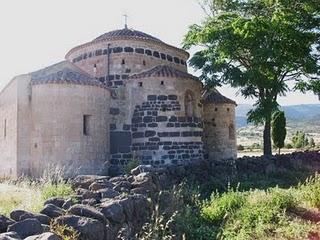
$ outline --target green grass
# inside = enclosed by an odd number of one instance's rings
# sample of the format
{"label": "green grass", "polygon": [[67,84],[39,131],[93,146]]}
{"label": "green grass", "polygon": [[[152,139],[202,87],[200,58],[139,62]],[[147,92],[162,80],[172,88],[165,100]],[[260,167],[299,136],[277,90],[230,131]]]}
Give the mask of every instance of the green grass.
{"label": "green grass", "polygon": [[0,213],[8,216],[11,211],[15,209],[21,209],[30,211],[35,212],[39,212],[43,207],[44,201],[52,197],[67,197],[73,194],[73,191],[70,184],[62,180],[54,181],[50,179],[39,181],[32,181],[29,179],[25,178],[15,182],[7,181],[0,183]]}

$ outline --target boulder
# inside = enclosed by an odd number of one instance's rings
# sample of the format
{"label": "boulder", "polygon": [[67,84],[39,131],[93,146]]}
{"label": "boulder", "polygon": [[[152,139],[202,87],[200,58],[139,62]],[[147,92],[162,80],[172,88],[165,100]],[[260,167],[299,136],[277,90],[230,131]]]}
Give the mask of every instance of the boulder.
{"label": "boulder", "polygon": [[112,182],[108,181],[105,181],[101,182],[96,182],[92,183],[89,187],[89,190],[93,191],[97,191],[103,189],[109,188],[113,188],[114,186],[114,184]]}
{"label": "boulder", "polygon": [[123,223],[125,219],[123,208],[117,201],[108,201],[110,202],[105,202],[101,204],[100,209],[101,207],[101,211],[107,219],[114,223]]}
{"label": "boulder", "polygon": [[15,221],[19,221],[21,216],[25,214],[31,214],[31,212],[23,210],[17,209],[18,210],[14,210],[10,212],[10,218],[14,220]]}
{"label": "boulder", "polygon": [[114,177],[108,180],[113,183],[117,183],[122,181],[126,181],[126,178],[123,176],[116,176],[118,177]]}
{"label": "boulder", "polygon": [[11,225],[15,223],[16,222],[12,220],[3,215],[0,215],[0,233],[2,233],[6,232],[9,225]]}
{"label": "boulder", "polygon": [[99,202],[97,200],[92,198],[93,199],[84,199],[81,203],[84,205],[94,206]]}
{"label": "boulder", "polygon": [[44,205],[51,204],[52,204],[60,208],[62,207],[65,202],[65,199],[57,197],[52,197],[54,198],[50,198],[44,202]]}
{"label": "boulder", "polygon": [[121,181],[117,183],[113,189],[119,192],[125,190],[130,190],[131,188],[131,183],[128,181]]}
{"label": "boulder", "polygon": [[8,227],[8,232],[10,232],[12,231],[17,233],[20,237],[24,239],[25,238],[34,235],[41,234],[43,230],[40,222],[36,219],[27,219],[13,224]]}
{"label": "boulder", "polygon": [[61,216],[65,214],[65,211],[62,209],[52,204],[48,204],[43,207],[45,208],[41,210],[40,213],[44,214],[50,217],[51,218],[55,218]]}
{"label": "boulder", "polygon": [[8,232],[0,234],[0,240],[22,240],[19,235],[15,232]]}
{"label": "boulder", "polygon": [[105,225],[107,224],[107,220],[105,216],[100,212],[94,208],[89,206],[77,204],[77,205],[72,206],[69,210],[68,213],[79,216],[96,219],[97,220],[101,222]]}
{"label": "boulder", "polygon": [[42,224],[44,224],[49,225],[51,220],[51,218],[44,214],[30,213],[26,213],[22,215],[21,214],[19,221],[24,220],[30,218],[35,218]]}
{"label": "boulder", "polygon": [[67,210],[74,204],[72,199],[70,197],[69,200],[68,198],[62,206],[62,209]]}
{"label": "boulder", "polygon": [[110,188],[106,188],[108,189],[102,189],[98,191],[101,195],[101,198],[114,198],[120,195],[120,193],[119,192],[114,190]]}
{"label": "boulder", "polygon": [[38,235],[28,237],[23,240],[63,240],[60,237],[55,234],[50,232],[48,232]]}
{"label": "boulder", "polygon": [[64,215],[66,216],[62,216],[55,219],[55,222],[60,225],[65,225],[73,228],[79,232],[80,234],[80,240],[104,240],[105,238],[105,225],[99,221],[95,219],[87,218],[78,216],[70,215]]}
{"label": "boulder", "polygon": [[77,177],[73,179],[72,184],[75,188],[81,187],[82,188],[88,189],[89,187],[93,182],[100,181],[108,179],[108,177],[107,176],[89,175],[78,175]]}
{"label": "boulder", "polygon": [[131,174],[133,175],[137,175],[144,172],[152,172],[154,171],[154,167],[153,169],[152,165],[140,165],[135,168],[131,170]]}

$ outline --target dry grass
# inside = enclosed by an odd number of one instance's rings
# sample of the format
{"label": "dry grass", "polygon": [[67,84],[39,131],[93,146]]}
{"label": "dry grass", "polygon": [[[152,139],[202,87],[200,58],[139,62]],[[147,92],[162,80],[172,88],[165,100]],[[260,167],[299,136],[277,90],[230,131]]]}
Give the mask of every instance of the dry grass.
{"label": "dry grass", "polygon": [[43,205],[43,201],[41,189],[37,186],[28,185],[23,183],[15,185],[8,183],[0,183],[0,214],[8,215],[13,209],[22,209],[31,211],[36,212],[41,209]]}

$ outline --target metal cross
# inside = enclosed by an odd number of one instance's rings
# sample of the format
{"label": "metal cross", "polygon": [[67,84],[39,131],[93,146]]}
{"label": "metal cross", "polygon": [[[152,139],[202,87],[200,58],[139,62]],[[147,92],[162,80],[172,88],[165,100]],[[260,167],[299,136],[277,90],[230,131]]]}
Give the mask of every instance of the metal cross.
{"label": "metal cross", "polygon": [[128,15],[126,14],[123,15],[125,19],[125,29],[127,29],[127,23]]}

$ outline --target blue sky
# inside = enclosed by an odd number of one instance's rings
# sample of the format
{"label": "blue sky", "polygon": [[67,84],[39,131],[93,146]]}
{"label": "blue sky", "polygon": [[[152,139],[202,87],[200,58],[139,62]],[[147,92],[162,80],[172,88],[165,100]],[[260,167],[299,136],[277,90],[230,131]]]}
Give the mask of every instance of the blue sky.
{"label": "blue sky", "polygon": [[[116,29],[123,28],[124,24],[123,14],[127,13],[129,27],[146,32],[168,43],[179,47],[189,25],[201,22],[204,14],[197,0],[80,0],[0,0],[0,27],[1,31],[0,54],[0,84],[1,88],[16,75],[27,73],[63,60],[66,52],[74,46],[90,41],[105,32]],[[290,93],[287,97],[279,99],[280,104],[285,105],[315,103],[320,103],[317,97],[311,94]],[[240,96],[236,96],[236,90],[227,86],[218,89],[224,94],[240,103],[253,103],[253,100],[245,100]],[[189,72],[195,73],[190,67]]]}

